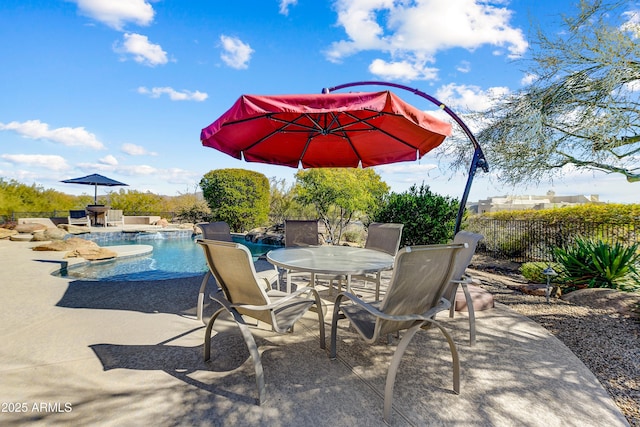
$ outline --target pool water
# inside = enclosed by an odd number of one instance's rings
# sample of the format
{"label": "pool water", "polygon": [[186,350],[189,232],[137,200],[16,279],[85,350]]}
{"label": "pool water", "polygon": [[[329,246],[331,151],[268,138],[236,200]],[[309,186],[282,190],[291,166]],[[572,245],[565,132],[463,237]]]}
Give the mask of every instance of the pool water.
{"label": "pool water", "polygon": [[[151,254],[126,258],[122,258],[101,262],[89,262],[70,268],[64,273],[59,275],[86,280],[115,281],[134,281],[159,280],[197,276],[204,274],[208,270],[202,249],[193,238],[167,239],[158,239],[122,240],[113,240],[99,246],[107,247],[113,245],[130,245],[141,244],[153,246],[153,250]],[[234,241],[241,243],[248,247],[254,257],[254,261],[261,255],[279,246],[258,244],[250,242],[244,240],[243,236],[233,236]]]}

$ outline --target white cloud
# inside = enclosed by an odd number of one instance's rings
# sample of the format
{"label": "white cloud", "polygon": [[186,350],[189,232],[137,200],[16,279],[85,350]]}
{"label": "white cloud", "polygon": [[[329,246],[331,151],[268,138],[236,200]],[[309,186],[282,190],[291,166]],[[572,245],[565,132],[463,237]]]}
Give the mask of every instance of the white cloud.
{"label": "white cloud", "polygon": [[379,166],[375,168],[378,172],[390,174],[414,174],[425,173],[439,167],[435,164],[427,164],[405,163],[397,163],[395,164],[391,164]]}
{"label": "white cloud", "polygon": [[105,149],[103,143],[98,140],[94,134],[86,131],[84,127],[75,127],[77,128],[64,127],[53,129],[49,129],[49,125],[38,120],[30,120],[21,123],[14,121],[7,124],[0,123],[0,130],[6,130],[13,131],[24,137],[39,140],[47,140],[67,146],[75,146],[86,147],[94,149]]}
{"label": "white cloud", "polygon": [[456,68],[456,70],[462,73],[469,73],[471,70],[471,64],[467,61],[461,61],[461,62]]}
{"label": "white cloud", "polygon": [[164,94],[168,95],[170,100],[175,101],[196,101],[200,102],[205,100],[208,98],[208,94],[203,92],[197,91],[193,92],[187,90],[177,91],[170,87],[156,87],[149,89],[142,86],[137,89],[138,93],[150,96],[152,98],[158,98]]}
{"label": "white cloud", "polygon": [[122,151],[127,154],[132,156],[149,155],[155,156],[158,154],[155,152],[151,152],[141,146],[129,143],[126,143],[121,146],[121,151]]}
{"label": "white cloud", "polygon": [[254,50],[247,44],[243,42],[238,38],[224,35],[220,35],[220,40],[222,44],[223,51],[221,54],[221,58],[229,67],[237,69],[244,69],[248,68],[248,63]]}
{"label": "white cloud", "polygon": [[[517,57],[524,53],[528,45],[521,30],[510,26],[511,11],[504,7],[499,7],[480,0],[425,0],[418,2],[399,2],[392,0],[337,0],[335,4],[338,15],[338,25],[342,26],[347,34],[347,39],[334,42],[326,53],[328,60],[338,62],[343,58],[365,50],[378,50],[389,53],[393,63],[411,62],[418,64],[417,69],[421,69],[428,62],[434,62],[435,55],[440,51],[457,47],[463,48],[471,51],[485,45],[495,46],[506,51],[508,56]],[[421,79],[435,78],[432,73],[422,73]],[[384,67],[373,68],[388,71]]]}
{"label": "white cloud", "polygon": [[527,86],[531,84],[537,80],[538,78],[538,76],[536,74],[528,73],[526,74],[525,74],[521,80],[521,83],[523,86]]}
{"label": "white cloud", "polygon": [[632,10],[623,13],[623,16],[626,21],[621,27],[622,30],[631,32],[635,38],[640,38],[640,10]]}
{"label": "white cloud", "polygon": [[424,64],[409,61],[387,62],[381,59],[376,59],[369,65],[369,71],[373,74],[385,79],[398,80],[431,80],[437,78],[437,69],[435,68],[428,67]]}
{"label": "white cloud", "polygon": [[22,166],[43,168],[56,171],[66,170],[70,167],[62,156],[56,155],[18,154],[4,154],[0,156],[1,158],[11,163]]}
{"label": "white cloud", "polygon": [[449,84],[441,87],[436,91],[436,98],[454,110],[478,112],[485,111],[495,103],[497,99],[501,98],[510,93],[509,89],[505,87],[494,87],[483,91],[480,87],[471,85],[463,85]]}
{"label": "white cloud", "polygon": [[125,54],[130,54],[136,62],[152,67],[158,65],[166,64],[168,61],[167,54],[160,45],[151,43],[146,36],[134,33],[125,33],[123,36],[123,41],[122,45],[116,43],[113,48],[115,52]]}
{"label": "white cloud", "polygon": [[99,163],[111,166],[115,166],[118,164],[118,160],[112,155],[108,155],[104,157],[100,159],[99,158]]}
{"label": "white cloud", "polygon": [[150,4],[144,0],[75,0],[78,6],[80,13],[103,23],[110,27],[120,31],[127,22],[131,22],[143,26],[149,25],[153,20],[155,12]]}
{"label": "white cloud", "polygon": [[280,4],[279,13],[283,15],[288,15],[289,9],[290,6],[294,6],[297,4],[297,0],[280,0]]}

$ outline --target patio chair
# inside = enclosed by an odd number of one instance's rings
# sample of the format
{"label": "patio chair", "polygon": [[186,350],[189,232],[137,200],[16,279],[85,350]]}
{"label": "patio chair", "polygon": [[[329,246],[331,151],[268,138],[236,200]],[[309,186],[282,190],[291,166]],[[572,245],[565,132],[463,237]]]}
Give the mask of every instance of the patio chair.
{"label": "patio chair", "polygon": [[[203,239],[208,240],[213,240],[227,242],[233,242],[229,225],[223,221],[217,221],[215,222],[211,222],[197,223],[196,226],[199,227],[202,232]],[[196,313],[197,320],[203,321],[204,298],[207,283],[212,276],[209,269],[204,275],[199,292]],[[266,280],[269,284],[269,287],[276,283],[276,288],[279,289],[279,273],[276,267],[273,268],[275,269],[262,271],[256,273],[262,280]]]}
{"label": "patio chair", "polygon": [[[314,246],[319,245],[319,236],[318,221],[316,220],[285,220],[285,247],[295,247]],[[286,269],[287,291],[289,294],[291,291],[291,276],[311,275],[311,282],[312,286],[315,285],[315,274],[307,272]]]}
{"label": "patio chair", "polygon": [[395,351],[388,370],[385,387],[384,406],[384,420],[389,423],[391,412],[395,377],[402,357],[414,335],[422,328],[436,326],[442,333],[448,342],[453,362],[453,389],[457,395],[460,390],[459,356],[455,344],[451,336],[434,318],[437,313],[448,309],[450,305],[449,301],[441,296],[452,278],[456,256],[466,245],[455,245],[433,245],[406,247],[400,250],[396,256],[392,278],[382,302],[369,304],[349,292],[340,292],[336,299],[332,318],[330,359],[336,359],[337,325],[341,311],[366,343],[371,344],[386,336],[389,343],[394,332],[406,330]]}
{"label": "patio chair", "polygon": [[[368,232],[365,244],[365,248],[381,251],[395,257],[399,249],[404,224],[398,223],[371,223],[368,227]],[[381,271],[374,274],[356,275],[351,278],[375,283],[375,301],[379,301],[380,295],[381,275]]]}
{"label": "patio chair", "polygon": [[285,333],[292,330],[295,323],[314,305],[316,306],[320,339],[320,348],[325,349],[324,313],[318,292],[312,287],[302,288],[291,294],[268,288],[268,283],[257,276],[249,249],[240,244],[208,240],[202,240],[198,242],[203,248],[208,266],[218,283],[221,289],[209,297],[223,306],[215,312],[207,324],[204,348],[204,361],[210,360],[211,333],[214,323],[220,314],[225,311],[229,313],[240,329],[252,359],[255,370],[259,404],[265,401],[265,385],[261,358],[254,338],[242,315],[270,324],[273,331],[280,333]]}
{"label": "patio chair", "polygon": [[85,210],[70,210],[68,218],[68,224],[72,225],[76,225],[91,226],[90,218]]}
{"label": "patio chair", "polygon": [[466,302],[469,320],[470,342],[470,346],[474,346],[476,341],[475,312],[471,295],[469,291],[468,285],[471,281],[470,277],[465,274],[467,267],[468,267],[475,252],[478,242],[484,238],[483,235],[466,231],[459,231],[454,237],[453,244],[467,244],[467,247],[458,253],[451,282],[444,292],[443,296],[449,301],[451,305],[449,313],[450,318],[454,318],[457,291],[459,286],[462,288]]}
{"label": "patio chair", "polygon": [[119,210],[109,209],[106,213],[106,226],[124,226],[124,221],[123,210]]}

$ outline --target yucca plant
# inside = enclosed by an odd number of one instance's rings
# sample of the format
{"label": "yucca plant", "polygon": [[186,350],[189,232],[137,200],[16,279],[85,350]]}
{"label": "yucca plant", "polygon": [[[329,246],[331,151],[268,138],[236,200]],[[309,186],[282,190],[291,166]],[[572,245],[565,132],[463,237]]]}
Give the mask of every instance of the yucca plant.
{"label": "yucca plant", "polygon": [[585,288],[609,288],[630,291],[638,289],[640,285],[637,267],[640,257],[637,244],[626,246],[618,242],[610,244],[602,241],[582,238],[576,238],[574,244],[563,248],[554,248],[553,252],[555,260],[564,266],[563,280],[568,287]]}

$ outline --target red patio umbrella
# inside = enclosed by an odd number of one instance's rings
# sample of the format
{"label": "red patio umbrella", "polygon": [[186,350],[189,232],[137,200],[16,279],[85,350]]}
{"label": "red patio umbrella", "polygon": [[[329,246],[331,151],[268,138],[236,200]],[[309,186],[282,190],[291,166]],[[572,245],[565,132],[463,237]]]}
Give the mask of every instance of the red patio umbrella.
{"label": "red patio umbrella", "polygon": [[214,148],[236,158],[248,161],[296,167],[365,167],[419,159],[426,153],[440,145],[451,132],[451,125],[432,116],[408,104],[390,91],[337,94],[283,95],[273,96],[242,95],[231,108],[201,132],[202,145]]}

